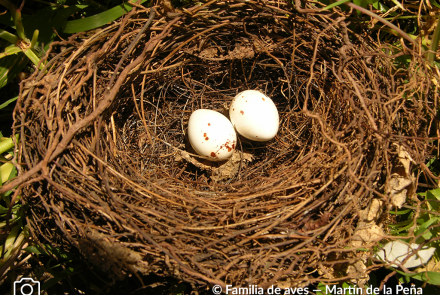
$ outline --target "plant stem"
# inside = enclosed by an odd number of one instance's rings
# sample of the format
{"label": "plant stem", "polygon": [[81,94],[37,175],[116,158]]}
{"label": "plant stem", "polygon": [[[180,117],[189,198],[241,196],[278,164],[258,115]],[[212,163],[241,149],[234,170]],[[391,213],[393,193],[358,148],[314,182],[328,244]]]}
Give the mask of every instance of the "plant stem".
{"label": "plant stem", "polygon": [[437,27],[436,28],[431,42],[430,51],[432,51],[428,53],[428,62],[432,64],[435,58],[439,43],[440,39],[440,17],[438,17]]}
{"label": "plant stem", "polygon": [[44,68],[44,64],[42,63],[40,63],[40,59],[37,55],[33,50],[32,48],[27,48],[29,49],[24,49],[23,51],[28,58],[34,63],[34,65],[38,67],[39,65],[39,69],[42,70]]}
{"label": "plant stem", "polygon": [[39,30],[35,30],[33,34],[33,36],[31,42],[30,48],[32,48],[32,50],[35,46],[36,45],[39,34]]}
{"label": "plant stem", "polygon": [[21,8],[23,7],[18,8],[12,3],[10,1],[6,0],[0,0],[0,5],[6,6],[5,7],[9,10],[10,10],[14,23],[15,24],[18,37],[19,37],[26,42],[30,41],[26,38],[25,33],[22,22],[21,13]]}
{"label": "plant stem", "polygon": [[16,36],[2,29],[0,29],[0,38],[4,39],[8,41],[13,44],[17,44],[15,43],[19,41],[19,38]]}
{"label": "plant stem", "polygon": [[30,41],[26,38],[25,33],[22,22],[21,14],[21,10],[19,9],[14,10],[16,11],[11,11],[13,16],[13,18],[16,28],[17,35],[23,40],[27,42],[29,42]]}
{"label": "plant stem", "polygon": [[414,45],[416,44],[414,40],[403,31],[399,28],[393,24],[374,13],[355,4],[349,2],[345,4],[357,10],[374,18],[393,29],[398,32],[401,36],[410,42]]}
{"label": "plant stem", "polygon": [[22,51],[19,47],[15,46],[10,46],[12,47],[7,47],[3,53],[0,53],[0,58],[1,58],[22,52]]}

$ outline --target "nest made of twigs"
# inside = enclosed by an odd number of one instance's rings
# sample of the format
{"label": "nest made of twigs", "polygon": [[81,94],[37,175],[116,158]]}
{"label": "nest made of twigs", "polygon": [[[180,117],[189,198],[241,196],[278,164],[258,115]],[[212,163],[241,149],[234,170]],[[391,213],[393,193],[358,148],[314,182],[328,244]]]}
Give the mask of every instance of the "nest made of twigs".
{"label": "nest made of twigs", "polygon": [[[383,208],[392,204],[385,187],[400,149],[404,149],[416,164],[423,163],[430,153],[431,143],[426,141],[434,125],[436,95],[427,69],[416,53],[409,51],[414,60],[408,69],[395,67],[395,56],[390,55],[369,36],[351,33],[343,13],[315,12],[302,13],[285,1],[212,1],[182,10],[167,11],[159,7],[145,8],[137,7],[121,20],[91,34],[80,34],[52,45],[45,70],[36,73],[23,85],[14,115],[14,131],[21,136],[19,190],[32,209],[31,229],[48,243],[55,245],[69,244],[78,248],[94,264],[121,279],[128,272],[174,276],[194,284],[255,284],[265,287],[275,284],[303,285],[319,281],[329,282],[364,276],[374,265],[355,275],[348,268],[358,262],[353,241],[360,239],[354,233],[372,199],[379,199]],[[204,108],[225,112],[234,96],[244,89],[258,89],[272,98],[280,113],[280,129],[275,139],[265,143],[252,142],[241,138],[227,174],[223,163],[209,163],[191,155],[185,129],[191,112]],[[378,210],[376,221],[384,217]]]}

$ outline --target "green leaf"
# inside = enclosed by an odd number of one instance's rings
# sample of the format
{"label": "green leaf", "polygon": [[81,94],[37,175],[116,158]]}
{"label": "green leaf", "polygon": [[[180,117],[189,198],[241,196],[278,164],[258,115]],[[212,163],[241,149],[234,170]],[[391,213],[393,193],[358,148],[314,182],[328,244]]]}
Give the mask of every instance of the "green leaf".
{"label": "green leaf", "polygon": [[434,6],[438,8],[440,8],[440,4],[438,3],[434,0],[430,0],[430,3]]}
{"label": "green leaf", "polygon": [[[17,210],[21,207],[21,204],[18,204],[14,205],[12,209],[12,213],[16,214]],[[8,208],[1,206],[0,207],[0,214],[4,214],[3,215],[7,213],[8,212]]]}
{"label": "green leaf", "polygon": [[[0,154],[4,153],[13,148],[14,148],[14,142],[12,138],[12,137],[10,138],[6,138],[5,140],[1,141],[0,142]],[[16,138],[18,142],[18,134],[16,137]]]}
{"label": "green leaf", "polygon": [[44,63],[40,63],[40,59],[35,51],[31,48],[26,48],[28,49],[24,49],[23,51],[28,58],[33,62],[36,67],[40,67],[39,68],[41,71],[44,67]]}
{"label": "green leaf", "polygon": [[[18,221],[19,221],[20,217],[15,217],[11,219],[10,218],[8,222],[10,223],[8,224],[12,224]],[[4,221],[0,222],[0,228],[4,228],[7,224],[7,221]]]}
{"label": "green leaf", "polygon": [[[12,194],[13,191],[11,190],[8,191],[2,194],[3,198],[3,200],[8,199],[10,198],[5,198]],[[11,201],[7,201],[8,206],[9,204],[9,202]]]}
{"label": "green leaf", "polygon": [[0,105],[0,109],[2,109],[6,107],[10,104],[18,99],[18,96],[15,97],[8,100],[2,104]]}
{"label": "green leaf", "polygon": [[440,273],[438,272],[426,271],[414,274],[406,273],[402,271],[396,269],[392,269],[395,271],[405,277],[416,279],[422,281],[427,282],[434,285],[440,285]]}
{"label": "green leaf", "polygon": [[[378,9],[381,13],[385,13],[389,11],[390,9],[389,7],[385,5],[381,2],[378,1],[373,4],[373,6],[377,11]],[[393,16],[397,15],[396,11],[389,14],[389,15]]]}
{"label": "green leaf", "polygon": [[431,284],[436,285],[440,285],[440,273],[436,272],[429,271],[425,272],[417,273],[416,275],[412,276],[410,277],[421,281],[425,281]]}
{"label": "green leaf", "polygon": [[318,290],[321,290],[321,292],[317,292],[316,294],[318,295],[322,295],[326,294],[326,285],[321,282],[320,282],[317,287]]}
{"label": "green leaf", "polygon": [[379,1],[380,0],[353,0],[353,3],[364,8],[368,8],[366,7],[370,4],[373,4]]}
{"label": "green leaf", "polygon": [[434,217],[428,220],[419,227],[415,234],[415,236],[422,234],[422,237],[426,240],[431,238],[432,237],[432,233],[429,231],[427,231],[428,227],[438,221],[438,218],[434,218]]}
{"label": "green leaf", "polygon": [[440,40],[440,15],[438,18],[437,25],[432,37],[432,40],[430,48],[431,53],[428,53],[428,61],[431,63],[433,63],[434,59],[435,59],[437,50]]}
{"label": "green leaf", "polygon": [[422,214],[417,218],[416,223],[419,225],[421,225],[426,222],[430,220],[431,218],[429,214],[428,213],[424,213]]}
{"label": "green leaf", "polygon": [[439,200],[440,200],[440,188],[436,188],[438,189],[434,189],[427,192],[427,197],[431,196],[436,199]]}
{"label": "green leaf", "polygon": [[4,39],[13,44],[16,44],[20,39],[16,36],[15,35],[8,32],[2,29],[0,29],[0,38]]}
{"label": "green leaf", "polygon": [[15,168],[13,164],[9,162],[8,163],[4,163],[4,164],[0,166],[0,177],[1,185],[10,179],[10,176],[13,171],[14,167]]}
{"label": "green leaf", "polygon": [[63,260],[70,260],[74,259],[74,256],[72,254],[65,251],[60,248],[53,248],[53,247],[49,245],[45,245],[45,249],[49,252],[56,256],[58,259]]}
{"label": "green leaf", "polygon": [[18,47],[14,45],[6,47],[4,52],[2,53],[0,53],[0,58],[4,58],[8,56],[9,56],[22,52],[22,50]]}
{"label": "green leaf", "polygon": [[403,215],[408,213],[412,210],[410,209],[403,209],[405,210],[393,211],[389,211],[390,214],[395,215]]}
{"label": "green leaf", "polygon": [[[109,23],[117,19],[123,15],[131,10],[133,6],[127,3],[124,3],[101,13],[88,17],[81,19],[76,20],[68,21],[63,31],[63,33],[73,34],[74,33],[88,31],[100,27]],[[141,4],[149,0],[141,0],[140,4]]]}
{"label": "green leaf", "polygon": [[440,203],[437,201],[440,201],[440,188],[432,190],[426,192],[426,200],[435,200],[432,202],[427,201],[432,211],[438,211]]}
{"label": "green leaf", "polygon": [[4,245],[5,252],[9,250],[9,249],[13,244],[18,236],[18,233],[20,229],[20,226],[18,225],[14,227],[13,227],[10,232],[8,236]]}
{"label": "green leaf", "polygon": [[405,226],[401,228],[397,228],[394,230],[392,232],[393,235],[396,235],[401,232],[405,231],[413,226],[413,224],[412,220],[409,220],[409,221],[408,225]]}
{"label": "green leaf", "polygon": [[46,7],[37,11],[37,13],[23,17],[23,22],[25,30],[27,35],[32,36],[37,29],[39,33],[38,39],[34,46],[39,46],[44,43],[44,49],[48,49],[50,43],[53,42],[57,35],[54,31],[55,30],[60,33],[63,29],[63,27],[70,16],[79,11],[87,7],[87,5],[75,5],[64,8],[62,7],[53,7],[55,6]]}
{"label": "green leaf", "polygon": [[364,8],[366,8],[368,4],[367,1],[363,0],[353,0],[353,3]]}
{"label": "green leaf", "polygon": [[30,245],[32,246],[29,246],[23,249],[25,251],[30,253],[39,254],[46,254],[43,252],[39,250],[41,250],[40,247],[34,245]]}
{"label": "green leaf", "polygon": [[[59,282],[65,279],[74,273],[75,269],[73,267],[69,267],[60,272],[55,272],[51,271],[51,274],[55,276],[42,284],[41,289],[46,291],[46,290],[55,285]],[[80,266],[76,266],[77,269],[80,269]]]}
{"label": "green leaf", "polygon": [[17,47],[16,45],[13,45],[6,47],[4,51],[6,55],[10,55],[18,53],[22,51],[20,47]]}
{"label": "green leaf", "polygon": [[21,52],[17,54],[5,57],[0,60],[0,88],[5,86],[5,85],[13,80],[24,68],[29,61],[29,59]]}
{"label": "green leaf", "polygon": [[339,6],[345,3],[351,1],[349,0],[341,0],[339,1],[338,1],[327,6],[322,9],[322,11],[328,10],[334,7]]}
{"label": "green leaf", "polygon": [[389,225],[390,227],[397,228],[408,225],[408,224],[412,224],[412,219],[409,219],[398,223],[390,224]]}
{"label": "green leaf", "polygon": [[[403,65],[408,66],[410,63],[412,59],[412,57],[408,55],[402,55],[397,57],[396,56],[395,61],[396,61],[402,64]],[[388,33],[389,32],[391,31],[387,29]],[[396,35],[398,35],[397,32]]]}
{"label": "green leaf", "polygon": [[16,177],[17,175],[17,170],[15,166],[14,167],[11,172],[9,176],[8,180],[10,180]]}
{"label": "green leaf", "polygon": [[350,287],[354,287],[354,285],[352,284],[350,284],[346,282],[345,281],[342,285],[342,288],[346,290],[345,293],[345,295],[348,295],[352,292],[348,291]]}

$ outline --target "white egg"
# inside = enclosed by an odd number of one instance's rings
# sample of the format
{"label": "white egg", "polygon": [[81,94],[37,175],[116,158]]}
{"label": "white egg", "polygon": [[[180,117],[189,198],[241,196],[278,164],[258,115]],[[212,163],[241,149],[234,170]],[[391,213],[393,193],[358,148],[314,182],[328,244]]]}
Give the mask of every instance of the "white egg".
{"label": "white egg", "polygon": [[272,100],[262,93],[256,90],[247,90],[238,94],[232,101],[229,114],[232,123],[238,133],[247,138],[256,141],[268,141],[274,138],[278,132],[279,124],[279,115],[276,107]]}
{"label": "white egg", "polygon": [[199,155],[208,157],[213,161],[220,161],[225,160],[232,156],[234,150],[236,145],[236,133],[230,121],[225,116],[218,112],[212,110],[200,109],[191,114],[188,125],[188,136],[190,143],[193,148]]}

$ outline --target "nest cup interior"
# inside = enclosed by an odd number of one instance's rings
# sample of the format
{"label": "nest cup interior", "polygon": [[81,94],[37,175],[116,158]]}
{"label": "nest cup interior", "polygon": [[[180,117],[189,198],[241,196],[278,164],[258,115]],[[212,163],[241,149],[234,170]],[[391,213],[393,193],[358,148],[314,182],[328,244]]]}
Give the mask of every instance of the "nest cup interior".
{"label": "nest cup interior", "polygon": [[[144,109],[145,125],[142,119],[142,114],[138,113],[131,97],[127,98],[128,104],[115,110],[117,115],[115,121],[117,129],[122,130],[122,140],[118,148],[127,154],[127,159],[133,160],[132,164],[145,178],[184,182],[194,189],[230,192],[234,190],[234,186],[245,181],[253,181],[260,177],[271,177],[282,169],[287,167],[296,160],[299,155],[303,155],[311,138],[307,126],[307,118],[300,114],[300,104],[305,100],[298,97],[304,94],[299,85],[288,86],[280,80],[285,80],[285,72],[273,59],[263,53],[255,54],[253,44],[244,38],[235,38],[234,43],[230,44],[229,36],[216,36],[204,39],[198,53],[191,49],[200,44],[193,45],[176,59],[182,61],[182,65],[171,70],[167,70],[147,76],[144,83],[143,103],[139,92],[136,96],[136,104]],[[237,173],[231,174],[229,178],[219,182],[210,179],[212,171],[198,167],[186,161],[175,161],[178,154],[183,151],[195,154],[186,135],[189,117],[196,109],[208,109],[217,111],[229,117],[229,108],[232,100],[236,94],[247,89],[258,89],[268,94],[277,106],[280,116],[280,126],[277,138],[267,142],[251,141],[239,135],[237,150],[252,155],[253,159],[250,163],[242,163]],[[195,156],[194,160],[215,167],[222,167],[222,163],[206,161]],[[236,60],[235,51],[246,50],[250,53],[246,58]],[[138,86],[142,84],[143,77],[139,77],[132,83]],[[209,58],[203,55],[206,52],[218,52]],[[145,126],[148,126],[153,145],[149,140]],[[305,76],[296,79],[305,81]],[[298,74],[290,70],[292,76]],[[156,167],[162,167],[158,172]]]}
{"label": "nest cup interior", "polygon": [[[288,2],[237,2],[217,2],[168,15],[157,10],[152,21],[147,21],[153,10],[133,11],[121,21],[87,37],[85,43],[80,34],[57,44],[47,73],[38,72],[23,86],[15,113],[15,130],[23,139],[23,161],[29,170],[36,166],[45,168],[37,171],[43,177],[22,188],[33,207],[35,223],[31,221],[31,227],[51,244],[72,244],[94,263],[120,278],[126,272],[154,273],[165,276],[173,276],[195,284],[223,284],[227,282],[268,285],[288,279],[291,284],[305,284],[325,278],[337,281],[357,257],[344,249],[350,242],[361,212],[375,196],[387,203],[388,199],[382,194],[387,172],[392,170],[392,159],[398,157],[394,143],[405,146],[415,162],[423,162],[429,153],[428,142],[392,136],[396,134],[425,137],[429,134],[432,118],[426,119],[423,108],[430,116],[432,109],[424,100],[402,101],[402,93],[413,95],[416,91],[432,98],[430,82],[424,75],[407,75],[411,69],[396,71],[393,58],[385,55],[369,36],[349,35],[343,15],[325,13],[308,16],[294,12]],[[212,171],[178,156],[190,149],[185,133],[190,113],[202,108],[226,113],[234,96],[245,89],[259,89],[274,101],[280,115],[280,127],[276,138],[268,142],[252,142],[240,136],[238,170],[228,178],[218,181],[211,179]],[[253,156],[252,161],[245,161],[245,153]],[[325,253],[325,259],[317,258],[316,253]],[[48,233],[47,228],[59,229]],[[414,71],[428,71],[419,67]]]}
{"label": "nest cup interior", "polygon": [[[290,32],[283,29],[267,16],[257,16],[234,27],[224,26],[207,35],[203,35],[188,43],[173,55],[171,65],[165,64],[153,70],[145,70],[146,74],[134,78],[124,94],[126,103],[120,104],[114,109],[116,129],[123,132],[117,149],[125,153],[127,161],[145,178],[179,183],[192,189],[204,191],[232,192],[245,183],[250,188],[261,183],[264,177],[268,182],[278,178],[298,160],[315,150],[316,140],[311,130],[313,122],[301,112],[306,100],[306,90],[309,94],[307,107],[320,114],[325,113],[330,120],[329,125],[341,123],[341,116],[348,115],[339,98],[343,96],[343,88],[335,89],[327,69],[320,69],[319,77],[306,89],[310,64],[309,56],[313,51],[297,44],[304,40],[300,33],[294,38]],[[185,151],[195,154],[186,136],[189,117],[196,109],[208,109],[217,111],[229,117],[229,107],[236,94],[246,89],[257,89],[269,96],[276,104],[280,117],[280,127],[276,138],[268,142],[251,141],[239,135],[237,150],[250,154],[253,158],[249,163],[241,159],[240,169],[222,181],[211,180],[212,171],[198,167],[185,161],[176,161],[176,154]],[[168,41],[170,49],[157,51],[155,58],[158,64],[166,58],[175,43],[186,42],[188,27],[183,30],[176,29]],[[335,43],[326,39],[319,47],[319,54],[334,55],[338,53],[328,48],[326,42]],[[194,160],[215,167],[221,167],[221,163],[206,161],[195,156]],[[195,31],[199,30],[196,22],[188,26]],[[133,88],[137,94],[133,100]],[[346,117],[347,122],[354,117]],[[299,47],[293,52],[295,46]]]}

